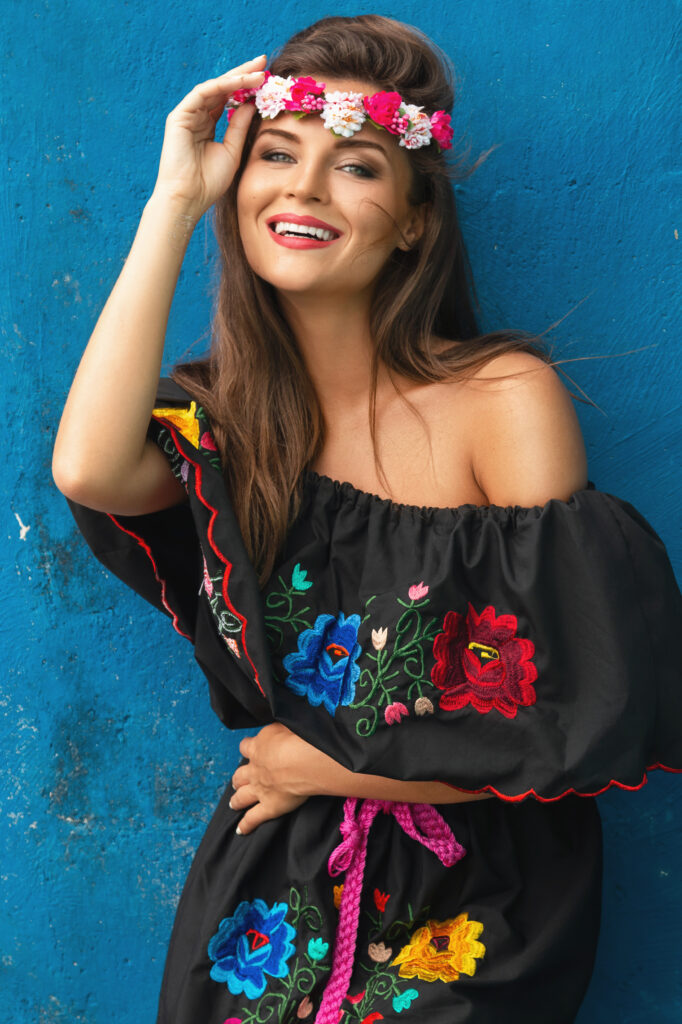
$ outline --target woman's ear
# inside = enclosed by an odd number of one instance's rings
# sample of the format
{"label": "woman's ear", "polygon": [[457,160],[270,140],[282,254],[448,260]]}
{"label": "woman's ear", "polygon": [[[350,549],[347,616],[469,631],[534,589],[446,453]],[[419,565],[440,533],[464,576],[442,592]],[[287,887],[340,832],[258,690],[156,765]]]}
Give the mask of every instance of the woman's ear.
{"label": "woman's ear", "polygon": [[427,204],[423,203],[411,207],[406,217],[403,227],[401,239],[399,243],[399,248],[404,251],[408,251],[413,248],[420,240],[425,228],[427,212]]}

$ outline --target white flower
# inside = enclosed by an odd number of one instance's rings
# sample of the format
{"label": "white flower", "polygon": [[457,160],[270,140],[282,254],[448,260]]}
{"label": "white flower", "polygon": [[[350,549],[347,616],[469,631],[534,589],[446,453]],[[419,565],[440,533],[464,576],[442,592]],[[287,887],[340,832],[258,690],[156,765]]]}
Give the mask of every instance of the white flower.
{"label": "white flower", "polygon": [[290,76],[286,78],[279,76],[271,76],[261,87],[256,96],[255,104],[262,118],[274,118],[285,109],[285,103],[290,97],[290,90],[293,80]]}
{"label": "white flower", "polygon": [[400,138],[399,145],[409,149],[416,149],[430,144],[432,136],[430,118],[424,111],[422,107],[410,104],[404,104],[404,111],[409,119],[410,126]]}
{"label": "white flower", "polygon": [[386,626],[380,629],[372,629],[371,637],[373,646],[378,652],[383,649],[386,643],[388,630]]}
{"label": "white flower", "polygon": [[331,129],[334,133],[348,138],[361,129],[366,117],[362,94],[335,91],[326,93],[326,101],[322,113],[325,128]]}

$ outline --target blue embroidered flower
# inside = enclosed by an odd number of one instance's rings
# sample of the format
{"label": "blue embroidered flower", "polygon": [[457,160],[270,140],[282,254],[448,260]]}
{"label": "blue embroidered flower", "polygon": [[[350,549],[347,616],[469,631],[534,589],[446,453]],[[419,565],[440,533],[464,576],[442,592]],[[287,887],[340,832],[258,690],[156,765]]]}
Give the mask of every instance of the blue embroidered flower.
{"label": "blue embroidered flower", "polygon": [[339,705],[351,704],[355,695],[355,684],[360,674],[360,669],[356,663],[361,651],[357,636],[361,620],[357,613],[346,617],[341,611],[337,618],[329,614],[318,615],[313,627],[302,632],[298,638],[298,651],[287,655],[282,662],[288,674],[285,684],[294,692],[307,698],[312,706],[323,704],[332,716]]}
{"label": "blue embroidered flower", "polygon": [[214,962],[209,975],[214,981],[226,983],[231,993],[237,995],[243,992],[250,1000],[262,995],[266,986],[266,974],[278,978],[286,977],[290,971],[286,961],[296,952],[292,942],[296,934],[295,929],[284,920],[289,906],[285,903],[276,903],[270,908],[262,899],[256,899],[251,902],[244,901],[239,904],[232,916],[221,921],[218,931],[211,939],[208,946],[208,955]]}

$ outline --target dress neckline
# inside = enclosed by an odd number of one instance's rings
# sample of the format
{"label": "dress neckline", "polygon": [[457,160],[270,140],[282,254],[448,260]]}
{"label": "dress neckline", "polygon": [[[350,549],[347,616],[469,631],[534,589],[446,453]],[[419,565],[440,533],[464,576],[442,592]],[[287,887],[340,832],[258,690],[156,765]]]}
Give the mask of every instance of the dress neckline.
{"label": "dress neckline", "polygon": [[498,517],[501,515],[538,514],[552,502],[573,506],[577,495],[595,489],[594,484],[589,480],[585,489],[577,491],[566,501],[559,499],[551,499],[544,505],[522,506],[517,505],[501,506],[493,504],[487,505],[479,505],[468,503],[457,506],[419,506],[396,502],[371,492],[360,489],[348,481],[340,481],[311,469],[306,469],[303,474],[304,482],[310,491],[325,491],[338,497],[339,501],[347,501],[365,509],[373,508],[387,510],[419,517],[456,517],[473,514]]}

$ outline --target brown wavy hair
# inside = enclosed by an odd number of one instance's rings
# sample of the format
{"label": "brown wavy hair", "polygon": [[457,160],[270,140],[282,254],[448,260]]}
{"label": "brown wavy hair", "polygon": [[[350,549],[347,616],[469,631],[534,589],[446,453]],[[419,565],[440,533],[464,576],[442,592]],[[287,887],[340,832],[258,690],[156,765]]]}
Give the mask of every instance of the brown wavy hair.
{"label": "brown wavy hair", "polygon": [[[239,172],[214,209],[214,225],[222,266],[214,309],[210,352],[206,358],[176,366],[171,376],[198,399],[211,421],[222,458],[224,476],[245,544],[262,586],[269,579],[292,521],[301,506],[303,472],[316,458],[325,444],[325,418],[292,331],[280,310],[274,288],[254,273],[246,259],[237,227],[236,189],[256,134],[259,118],[253,117]],[[547,358],[535,340],[519,330],[480,334],[477,322],[473,281],[457,215],[451,180],[465,172],[460,162],[449,163],[434,144],[408,153],[413,171],[410,203],[427,205],[426,225],[420,240],[409,252],[396,248],[376,284],[371,311],[371,334],[374,345],[370,375],[370,425],[376,466],[388,489],[376,448],[376,391],[380,364],[414,382],[438,382],[470,375],[499,353],[521,348]],[[418,30],[384,16],[327,17],[291,37],[270,65],[272,74],[330,76],[365,81],[374,90],[395,91],[428,111],[452,109],[454,98],[453,74],[446,56]]]}

